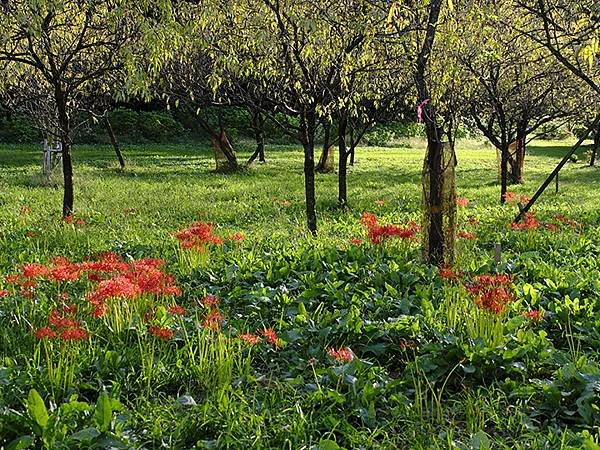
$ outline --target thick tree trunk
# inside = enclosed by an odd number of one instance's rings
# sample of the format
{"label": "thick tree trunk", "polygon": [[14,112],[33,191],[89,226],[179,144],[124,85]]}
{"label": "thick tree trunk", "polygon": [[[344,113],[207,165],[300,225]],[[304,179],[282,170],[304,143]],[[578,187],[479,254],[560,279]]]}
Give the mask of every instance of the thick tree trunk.
{"label": "thick tree trunk", "polygon": [[314,144],[316,124],[316,117],[315,113],[311,111],[307,112],[302,113],[301,122],[300,139],[303,145],[304,151],[305,196],[306,204],[307,223],[310,231],[313,235],[317,235],[316,203],[315,194],[315,174],[314,151]]}
{"label": "thick tree trunk", "polygon": [[349,154],[347,150],[346,138],[347,124],[347,117],[345,113],[341,113],[338,134],[339,159],[338,174],[338,200],[341,205],[347,205],[347,174],[348,158]]}
{"label": "thick tree trunk", "polygon": [[329,156],[330,147],[331,124],[327,123],[328,124],[324,124],[324,139],[323,146],[320,158],[318,163],[316,166],[315,170],[320,173],[328,173],[332,171],[332,168],[328,167],[327,163]]}
{"label": "thick tree trunk", "polygon": [[125,161],[123,156],[121,150],[108,116],[104,116],[103,121],[108,134],[109,134],[110,139],[120,165],[121,170],[125,170]]}
{"label": "thick tree trunk", "polygon": [[509,151],[508,146],[504,146],[504,147],[500,149],[501,158],[500,171],[501,184],[500,203],[503,204],[506,202],[506,195],[508,183],[508,169]]}
{"label": "thick tree trunk", "polygon": [[430,262],[437,265],[443,264],[445,256],[444,253],[445,242],[443,226],[443,160],[442,155],[443,149],[443,145],[439,140],[428,138],[427,168],[429,173],[429,194],[428,196],[429,204],[425,206],[429,208],[428,241],[428,246],[429,252],[428,257]]}
{"label": "thick tree trunk", "polygon": [[257,145],[256,149],[249,159],[246,164],[247,166],[251,165],[258,157],[260,163],[266,163],[265,154],[264,126],[264,119],[261,118],[260,113],[253,114],[252,122],[254,131],[256,145]]}
{"label": "thick tree trunk", "polygon": [[213,148],[215,153],[216,165],[216,170],[219,172],[232,172],[237,171],[239,167],[236,154],[228,139],[224,130],[221,130],[220,134],[215,134],[212,138]]}

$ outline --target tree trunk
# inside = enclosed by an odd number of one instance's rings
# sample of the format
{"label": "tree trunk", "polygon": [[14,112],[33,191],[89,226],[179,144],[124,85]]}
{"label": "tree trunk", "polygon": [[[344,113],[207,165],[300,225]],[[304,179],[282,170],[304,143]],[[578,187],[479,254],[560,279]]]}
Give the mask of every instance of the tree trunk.
{"label": "tree trunk", "polygon": [[339,160],[338,173],[338,200],[341,205],[347,205],[347,172],[348,158],[349,154],[347,150],[346,138],[347,124],[347,116],[343,111],[340,116],[340,120],[338,134]]}
{"label": "tree trunk", "polygon": [[216,165],[216,172],[233,172],[239,169],[237,158],[235,152],[228,139],[224,130],[221,130],[220,134],[216,134],[212,136],[213,149],[215,153]]}
{"label": "tree trunk", "polygon": [[107,115],[103,117],[104,124],[107,131],[119,162],[121,170],[125,170],[125,161],[122,154],[120,147],[109,119]]}
{"label": "tree trunk", "polygon": [[60,139],[62,148],[63,178],[64,178],[63,199],[63,204],[62,211],[63,217],[67,217],[73,214],[74,210],[73,164],[72,166],[70,121],[67,110],[67,99],[66,94],[58,84],[55,88],[55,100],[57,108]]}
{"label": "tree trunk", "polygon": [[526,147],[526,134],[527,124],[525,123],[519,125],[517,129],[516,140],[515,159],[514,157],[515,163],[511,175],[511,180],[513,184],[523,184],[523,171],[525,155]]}
{"label": "tree trunk", "polygon": [[349,164],[350,166],[354,166],[355,162],[355,152],[356,146],[352,146],[351,150],[350,151],[350,159]]}
{"label": "tree trunk", "polygon": [[427,166],[429,173],[429,204],[425,206],[429,208],[428,241],[428,246],[429,252],[428,257],[430,262],[437,265],[444,264],[444,252],[445,242],[443,226],[443,170],[442,159],[443,145],[439,140],[428,138]]}
{"label": "tree trunk", "polygon": [[314,151],[314,144],[316,124],[316,114],[312,111],[307,112],[305,110],[302,114],[300,126],[300,141],[302,142],[304,150],[304,163],[305,185],[306,211],[308,228],[313,235],[317,234],[316,206],[315,191],[315,174]]}
{"label": "tree trunk", "polygon": [[592,152],[590,156],[590,167],[592,167],[595,165],[597,154],[600,148],[600,128],[597,128],[595,132],[594,141],[594,143],[591,152]]}
{"label": "tree trunk", "polygon": [[260,163],[266,163],[265,155],[264,126],[264,120],[259,112],[253,115],[252,123],[255,136],[255,141],[257,146],[256,149],[249,159],[246,164],[248,166],[252,164],[258,156]]}
{"label": "tree trunk", "polygon": [[328,167],[327,162],[329,157],[330,145],[331,125],[331,123],[324,124],[324,139],[322,152],[318,163],[316,166],[315,170],[320,173],[328,173],[332,171],[330,167]]}
{"label": "tree trunk", "polygon": [[501,186],[500,203],[503,204],[506,202],[506,195],[508,183],[508,169],[509,149],[507,145],[506,145],[500,149],[501,157],[500,174],[501,182]]}

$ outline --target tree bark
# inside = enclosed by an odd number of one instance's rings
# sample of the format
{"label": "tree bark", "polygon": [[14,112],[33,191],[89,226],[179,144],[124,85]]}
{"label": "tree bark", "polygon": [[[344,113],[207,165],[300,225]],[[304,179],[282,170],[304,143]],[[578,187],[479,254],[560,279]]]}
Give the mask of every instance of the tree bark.
{"label": "tree bark", "polygon": [[500,172],[501,184],[500,203],[503,204],[506,202],[506,195],[508,183],[508,174],[509,154],[509,150],[508,145],[505,144],[500,150],[501,157]]}
{"label": "tree bark", "polygon": [[316,125],[316,114],[312,111],[303,111],[300,122],[300,140],[303,144],[304,152],[305,193],[307,221],[308,228],[313,235],[317,235],[316,203],[315,194],[315,174],[314,151],[314,145]]}
{"label": "tree bark", "polygon": [[109,119],[107,115],[103,117],[104,124],[111,141],[112,145],[114,149],[120,165],[121,170],[125,170],[125,161],[121,151],[120,147]]}
{"label": "tree bark", "polygon": [[339,161],[338,172],[338,200],[341,205],[347,205],[347,169],[349,152],[347,150],[346,138],[347,124],[347,116],[344,111],[340,115],[340,120],[338,132]]}
{"label": "tree bark", "polygon": [[331,170],[327,166],[327,162],[329,155],[330,145],[331,125],[332,124],[328,123],[324,125],[324,139],[322,152],[318,163],[316,166],[315,170],[320,173],[327,173]]}
{"label": "tree bark", "polygon": [[594,143],[592,148],[592,152],[590,156],[590,167],[596,166],[595,165],[597,154],[600,148],[600,127],[596,129],[594,139]]}
{"label": "tree bark", "polygon": [[70,121],[67,110],[67,100],[66,93],[62,90],[60,86],[55,86],[55,98],[58,115],[59,130],[62,149],[63,176],[64,180],[63,197],[63,206],[62,211],[63,217],[67,217],[73,214],[74,209],[73,167],[71,150]]}
{"label": "tree bark", "polygon": [[246,164],[247,166],[251,165],[258,157],[260,163],[266,163],[265,154],[264,125],[264,120],[261,116],[260,112],[253,114],[252,122],[255,136],[255,141],[257,146],[256,149],[249,159]]}
{"label": "tree bark", "polygon": [[515,163],[513,168],[511,180],[513,184],[523,184],[523,171],[526,147],[526,137],[527,124],[522,122],[517,128],[516,138],[516,142]]}

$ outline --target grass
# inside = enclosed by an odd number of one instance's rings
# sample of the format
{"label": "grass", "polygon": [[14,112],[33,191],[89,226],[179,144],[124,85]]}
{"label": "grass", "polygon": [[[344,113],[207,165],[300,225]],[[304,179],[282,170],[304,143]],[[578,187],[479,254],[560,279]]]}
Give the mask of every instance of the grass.
{"label": "grass", "polygon": [[[0,146],[0,288],[11,291],[0,303],[0,446],[60,448],[447,448],[598,448],[600,366],[598,362],[600,307],[599,169],[586,167],[584,151],[561,172],[559,194],[550,187],[535,208],[540,221],[557,224],[559,230],[511,231],[515,208],[498,204],[496,151],[477,140],[458,143],[457,192],[471,202],[459,211],[460,228],[477,234],[476,240],[458,240],[458,262],[467,286],[483,273],[510,273],[513,279],[508,293],[513,300],[500,318],[479,310],[466,290],[438,277],[437,270],[421,263],[418,240],[351,246],[350,238],[366,239],[359,215],[368,210],[388,224],[420,219],[420,173],[425,150],[421,141],[411,141],[408,148],[361,148],[349,172],[348,209],[338,208],[336,175],[317,175],[318,239],[306,232],[303,199],[302,152],[295,146],[269,146],[266,163],[232,175],[214,174],[210,149],[192,144],[131,146],[125,150],[128,168],[121,172],[109,146],[75,148],[75,213],[86,225],[67,224],[60,220],[61,189],[40,185],[41,151],[29,146]],[[97,286],[86,280],[55,284],[42,279],[31,300],[3,279],[32,261],[47,264],[56,255],[78,262],[110,250],[128,261],[150,258],[165,258],[164,272],[172,274],[183,295],[151,295],[118,311],[128,319],[116,329],[108,318],[100,321],[89,316],[87,296]],[[47,323],[50,310],[62,307],[58,294],[64,291],[79,308],[78,316],[91,338],[65,348],[60,341],[37,341],[32,334]],[[525,165],[525,184],[510,189],[531,196],[573,143],[537,141],[530,145]],[[212,222],[217,236],[245,235],[243,243],[229,240],[198,258],[185,258],[173,234],[197,220]],[[238,337],[273,327],[280,341],[245,346]],[[206,295],[219,296],[219,333],[204,325],[212,309],[201,302]],[[43,426],[34,410],[31,389],[40,393],[51,424]],[[148,313],[154,326],[174,332],[172,339],[155,338],[142,320]],[[355,358],[350,362],[334,361],[325,350],[349,347]],[[497,268],[492,259],[494,243],[502,243],[503,261]],[[583,226],[574,228],[556,221],[557,213],[575,220]],[[537,323],[522,315],[530,310],[541,311],[544,319]],[[175,301],[187,308],[184,317],[168,312]],[[478,324],[472,328],[457,325],[457,313]],[[64,374],[58,384],[51,370],[59,364]],[[240,160],[253,150],[242,142]],[[469,215],[481,224],[467,225]]]}

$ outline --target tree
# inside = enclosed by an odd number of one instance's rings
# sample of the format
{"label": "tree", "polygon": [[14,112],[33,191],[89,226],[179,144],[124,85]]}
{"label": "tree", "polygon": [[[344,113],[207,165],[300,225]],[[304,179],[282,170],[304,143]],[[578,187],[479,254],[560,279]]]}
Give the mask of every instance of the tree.
{"label": "tree", "polygon": [[[77,124],[77,113],[80,109],[80,101],[94,89],[110,92],[114,79],[122,79],[127,90],[139,90],[145,86],[149,74],[155,73],[159,63],[168,52],[171,40],[167,39],[169,10],[169,2],[138,2],[131,0],[118,0],[113,2],[66,0],[45,1],[27,0],[12,0],[4,4],[2,12],[2,28],[0,32],[0,57],[1,71],[5,76],[2,82],[11,92],[43,100],[48,107],[46,111],[46,131],[56,137],[62,145],[64,188],[62,214],[66,217],[74,212],[72,148],[72,133]],[[140,69],[141,60],[147,61],[144,71]]]}

